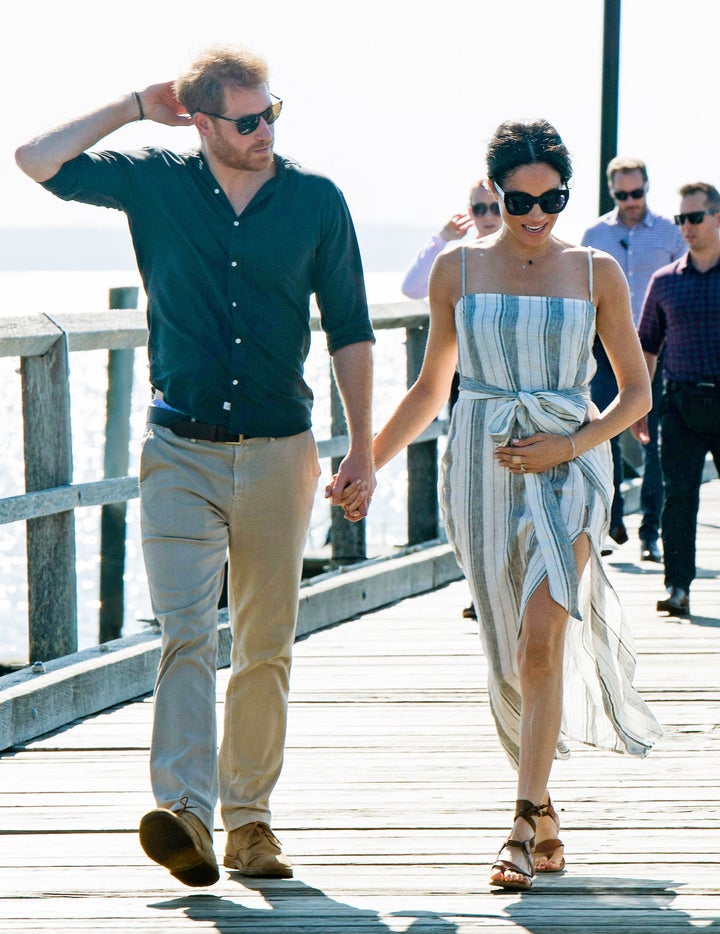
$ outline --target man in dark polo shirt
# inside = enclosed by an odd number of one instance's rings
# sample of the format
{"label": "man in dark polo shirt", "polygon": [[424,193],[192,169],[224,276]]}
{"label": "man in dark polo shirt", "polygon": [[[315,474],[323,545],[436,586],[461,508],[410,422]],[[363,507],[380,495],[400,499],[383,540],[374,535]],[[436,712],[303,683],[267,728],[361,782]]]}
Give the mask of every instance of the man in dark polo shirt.
{"label": "man in dark polo shirt", "polygon": [[[720,194],[714,186],[703,181],[682,186],[680,213],[674,218],[690,250],[686,255],[656,272],[650,282],[639,324],[639,335],[652,379],[660,352],[664,348],[663,366],[664,392],[661,402],[661,457],[665,491],[662,520],[666,597],[657,602],[657,611],[685,617],[690,613],[689,589],[696,573],[695,548],[699,493],[707,452],[711,453],[720,472]],[[639,422],[633,432],[640,438],[645,432],[645,426]]]}
{"label": "man in dark polo shirt", "polygon": [[[154,613],[163,626],[163,646],[155,693],[151,775],[157,807],[142,818],[139,835],[145,852],[188,886],[205,886],[220,878],[211,842],[217,798],[228,837],[223,865],[252,876],[292,876],[292,868],[270,828],[269,797],[280,773],[284,748],[291,649],[294,639],[303,551],[320,469],[311,427],[312,394],[302,376],[310,341],[309,299],[315,293],[346,412],[351,445],[334,486],[334,502],[353,481],[366,493],[350,519],[364,516],[375,484],[371,448],[372,334],[354,228],[341,192],[329,181],[274,153],[274,125],[283,103],[269,92],[266,62],[246,50],[215,48],[201,55],[178,81],[148,86],[40,136],[17,150],[19,168],[59,197],[121,210],[127,215],[138,264],[148,298],[150,380],[153,391],[140,467],[143,546]],[[172,126],[196,126],[200,148],[182,154],[152,147],[135,152],[87,151],[112,131],[140,118]],[[215,712],[217,609],[227,554],[233,668],[226,696],[224,734],[218,757]]]}

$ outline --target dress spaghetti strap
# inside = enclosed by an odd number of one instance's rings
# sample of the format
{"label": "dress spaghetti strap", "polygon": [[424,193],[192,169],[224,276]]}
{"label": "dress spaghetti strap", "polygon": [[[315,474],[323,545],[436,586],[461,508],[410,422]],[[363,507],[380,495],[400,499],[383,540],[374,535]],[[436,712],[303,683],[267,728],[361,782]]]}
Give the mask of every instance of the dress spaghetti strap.
{"label": "dress spaghetti strap", "polygon": [[588,247],[587,250],[588,261],[589,275],[589,299],[592,304],[593,301],[593,267],[592,252],[592,248]]}
{"label": "dress spaghetti strap", "polygon": [[461,246],[461,298],[463,310],[465,310],[466,284],[466,250],[465,246]]}

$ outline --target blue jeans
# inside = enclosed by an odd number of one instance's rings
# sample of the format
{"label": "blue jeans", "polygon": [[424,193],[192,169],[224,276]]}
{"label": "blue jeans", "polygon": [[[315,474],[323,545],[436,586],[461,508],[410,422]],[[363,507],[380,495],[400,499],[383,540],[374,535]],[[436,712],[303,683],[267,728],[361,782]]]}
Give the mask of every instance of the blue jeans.
{"label": "blue jeans", "polygon": [[662,533],[666,586],[688,590],[696,575],[695,556],[697,520],[700,487],[706,455],[710,450],[720,473],[720,434],[700,434],[687,427],[678,409],[676,392],[665,392],[660,408],[661,428],[661,459],[664,478],[665,498],[662,516]]}
{"label": "blue jeans", "polygon": [[[642,519],[639,529],[639,537],[644,541],[656,541],[659,535],[660,523],[663,501],[663,482],[659,451],[659,421],[658,412],[662,391],[661,364],[659,360],[652,386],[652,408],[648,416],[649,443],[643,447],[644,467],[640,498],[641,502]],[[597,370],[590,384],[591,398],[601,411],[610,404],[617,394],[617,383],[609,360],[600,340],[596,338],[593,351],[597,364]],[[613,466],[614,495],[611,510],[610,527],[614,528],[623,522],[624,508],[621,486],[624,477],[620,435],[611,439]]]}

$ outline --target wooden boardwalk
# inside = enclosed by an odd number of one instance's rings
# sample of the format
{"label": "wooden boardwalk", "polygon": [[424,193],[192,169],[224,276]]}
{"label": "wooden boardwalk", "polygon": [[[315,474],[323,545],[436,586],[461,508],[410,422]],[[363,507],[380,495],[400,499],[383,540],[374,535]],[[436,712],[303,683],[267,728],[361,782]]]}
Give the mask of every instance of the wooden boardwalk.
{"label": "wooden boardwalk", "polygon": [[[185,932],[303,934],[465,934],[469,932],[680,932],[720,928],[720,479],[703,487],[698,556],[699,578],[692,589],[693,618],[683,621],[657,616],[654,606],[662,591],[662,567],[638,564],[637,517],[628,517],[632,540],[607,561],[635,630],[640,657],[637,682],[667,734],[644,762],[576,746],[570,761],[556,764],[552,789],[567,847],[568,871],[539,878],[530,894],[493,893],[487,886],[488,867],[509,826],[515,779],[496,740],[486,701],[485,668],[475,624],[459,616],[469,597],[464,581],[310,636],[296,646],[286,766],[274,797],[274,826],[296,866],[295,880],[251,880],[223,870],[219,884],[207,890],[186,889],[143,856],[135,833],[139,817],[152,805],[147,772],[151,701],[146,698],[80,722],[0,755],[0,932],[179,934]],[[219,672],[218,703],[221,707],[227,672]],[[216,829],[216,849],[222,854],[226,835]]]}

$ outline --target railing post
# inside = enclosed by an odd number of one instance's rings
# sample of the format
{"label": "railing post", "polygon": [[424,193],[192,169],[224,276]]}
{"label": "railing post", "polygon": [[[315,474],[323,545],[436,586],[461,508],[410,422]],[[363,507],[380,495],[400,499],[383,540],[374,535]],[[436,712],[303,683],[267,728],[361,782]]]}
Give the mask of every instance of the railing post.
{"label": "railing post", "polygon": [[[439,533],[439,514],[437,496],[438,470],[437,463],[437,442],[435,439],[409,446],[407,452],[408,493],[407,498],[408,522],[408,543],[412,545],[437,538]],[[415,381],[421,370],[427,339],[427,329],[424,325],[406,328],[407,378],[408,389]]]}
{"label": "railing post", "polygon": [[[354,523],[345,519],[342,509],[338,507],[331,507],[331,539],[332,559],[335,564],[347,564],[365,560],[366,556],[366,523],[364,519]],[[347,434],[347,427],[341,398],[335,378],[331,361],[330,368],[331,433],[333,437]],[[331,473],[335,474],[339,468],[342,458],[331,458]]]}
{"label": "railing post", "polygon": [[[27,520],[27,535],[29,628],[29,659],[31,663],[60,657],[77,651],[77,598],[74,512],[70,510],[53,515]],[[21,357],[21,370],[26,492],[72,484],[72,447],[68,352],[67,336],[63,334],[43,356]]]}
{"label": "railing post", "polygon": [[[121,637],[124,614],[124,577],[127,503],[123,501],[104,505],[101,511],[100,608],[99,623],[99,642],[103,643]],[[122,477],[128,474],[129,464],[130,420],[135,348],[113,350],[108,351],[108,377],[104,467],[104,478]],[[136,309],[138,300],[138,287],[126,287],[109,289],[109,309]]]}

